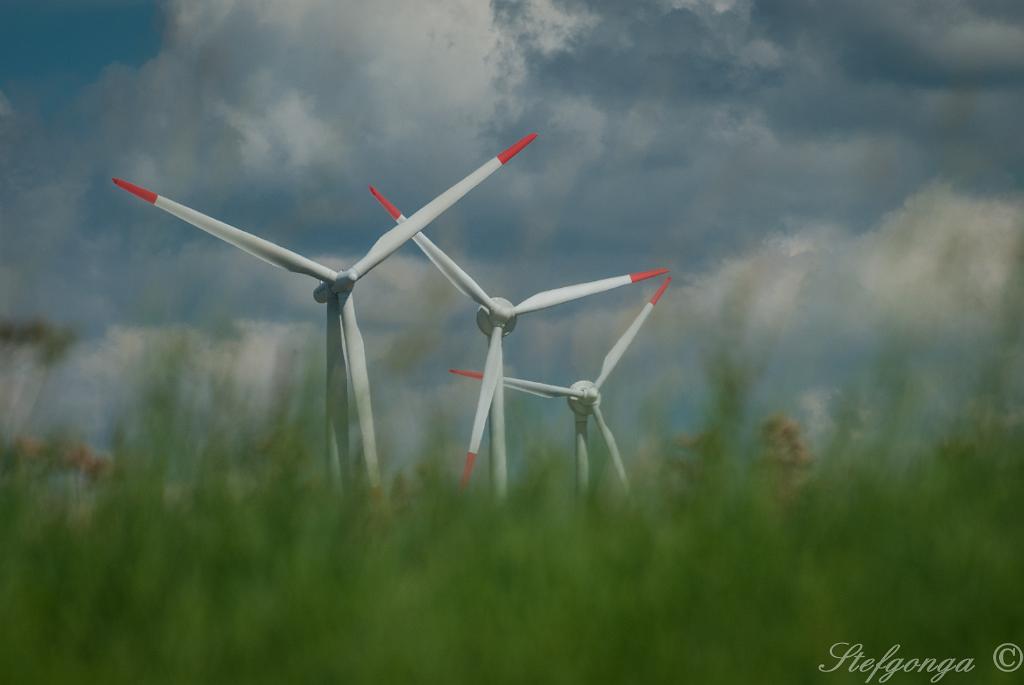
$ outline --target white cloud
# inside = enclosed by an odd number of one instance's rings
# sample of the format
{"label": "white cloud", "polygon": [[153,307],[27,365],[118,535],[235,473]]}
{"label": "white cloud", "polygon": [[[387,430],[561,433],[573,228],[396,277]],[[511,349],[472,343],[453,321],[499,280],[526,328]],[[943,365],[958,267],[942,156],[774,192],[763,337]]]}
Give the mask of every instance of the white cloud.
{"label": "white cloud", "polygon": [[747,3],[742,0],[669,0],[668,6],[674,9],[679,9],[683,8],[698,11],[710,10],[715,13],[721,13],[730,11],[740,7],[746,9]]}
{"label": "white cloud", "polygon": [[[425,3],[408,0],[384,0],[372,4],[318,0],[266,0],[255,5],[224,0],[200,2],[174,2],[170,11],[175,40],[164,58],[190,62],[198,52],[224,53],[246,89],[259,95],[254,99],[226,103],[236,120],[273,118],[273,99],[292,97],[289,108],[294,115],[297,102],[303,102],[302,111],[309,113],[311,98],[316,100],[317,108],[336,117],[330,126],[340,130],[359,124],[346,115],[356,111],[372,117],[374,137],[423,140],[422,132],[443,123],[469,134],[493,121],[496,108],[503,97],[495,81],[507,65],[502,61],[500,35],[493,26],[490,6],[476,2]],[[257,47],[243,43],[248,40],[279,56],[274,60],[261,60],[258,88],[248,82],[253,64],[230,62],[231,53],[245,53]],[[241,124],[246,131],[245,142],[258,157],[262,136],[249,124]]]}
{"label": "white cloud", "polygon": [[240,150],[242,161],[252,171],[292,171],[317,163],[344,163],[344,155],[338,134],[315,114],[311,99],[293,91],[274,96],[266,109],[256,112],[222,105],[221,111],[228,124],[241,135]]}
{"label": "white cloud", "polygon": [[575,7],[573,12],[568,11],[564,5],[560,6],[551,0],[530,0],[525,6],[523,24],[527,26],[536,48],[547,57],[566,49],[577,35],[590,29],[595,25],[597,18],[584,7]]}
{"label": "white cloud", "polygon": [[230,381],[248,405],[259,411],[271,399],[281,372],[281,364],[297,357],[308,357],[307,352],[322,335],[309,324],[286,324],[263,321],[240,320],[228,334],[215,336],[188,326],[112,326],[99,338],[81,343],[50,386],[47,414],[36,418],[40,423],[68,427],[90,440],[105,444],[113,427],[138,398],[139,383],[153,374],[153,364],[167,363],[170,350],[182,345],[188,351],[186,361],[178,370],[185,375],[177,379],[188,398],[196,402],[199,411],[212,410],[203,404],[203,398],[212,383]]}
{"label": "white cloud", "polygon": [[[846,384],[871,378],[883,346],[894,343],[912,351],[913,374],[922,391],[921,404],[925,411],[956,412],[971,396],[963,386],[997,343],[1024,243],[1024,203],[1018,198],[991,199],[967,196],[941,184],[919,191],[872,229],[858,236],[833,227],[809,226],[771,236],[750,254],[732,258],[670,290],[655,317],[663,321],[665,336],[645,351],[655,357],[624,359],[625,368],[657,369],[662,378],[674,366],[684,375],[686,349],[714,354],[724,348],[742,357],[752,356],[763,383],[758,393],[762,407],[786,407],[806,423],[816,440],[831,426],[831,400]],[[949,367],[951,357],[957,360],[955,374]]]}
{"label": "white cloud", "polygon": [[825,314],[851,326],[867,312],[871,318],[862,322],[866,326],[900,323],[904,331],[921,334],[953,333],[967,321],[990,321],[1004,304],[1004,294],[1024,243],[1024,204],[1015,199],[981,199],[957,193],[947,186],[935,184],[907,199],[902,207],[886,216],[875,229],[858,236],[829,226],[812,226],[769,236],[755,252],[728,260],[690,283],[686,300],[706,316],[716,315],[731,302],[743,305],[748,325],[761,330],[776,330],[791,323],[793,318]]}
{"label": "white cloud", "polygon": [[917,30],[913,35],[914,46],[935,63],[957,71],[986,70],[1019,70],[1024,62],[1024,32],[1018,27],[979,17],[965,6],[965,16],[954,22],[938,21],[915,22]]}
{"label": "white cloud", "polygon": [[938,327],[978,315],[992,316],[998,313],[1006,285],[1018,264],[1024,225],[1024,212],[1020,203],[997,200],[981,200],[958,195],[946,186],[935,186],[909,199],[902,207],[885,218],[878,231],[861,241],[856,269],[859,284],[885,314],[893,318],[923,326]]}

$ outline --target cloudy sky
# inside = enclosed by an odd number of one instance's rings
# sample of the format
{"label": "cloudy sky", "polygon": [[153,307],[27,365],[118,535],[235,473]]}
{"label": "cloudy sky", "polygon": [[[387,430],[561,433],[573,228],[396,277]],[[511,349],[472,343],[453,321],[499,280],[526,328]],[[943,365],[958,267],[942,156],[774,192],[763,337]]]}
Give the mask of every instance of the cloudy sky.
{"label": "cloudy sky", "polygon": [[[0,11],[0,317],[42,317],[76,328],[82,336],[46,411],[102,442],[123,368],[169,331],[188,331],[212,351],[229,349],[251,383],[267,377],[282,351],[320,342],[322,310],[311,300],[312,282],[254,260],[115,189],[109,178],[120,176],[339,268],[366,249],[390,223],[365,188],[372,181],[408,213],[530,130],[541,135],[531,147],[431,226],[427,233],[493,293],[517,301],[537,290],[664,265],[677,280],[608,388],[608,416],[623,425],[620,443],[637,446],[652,411],[680,432],[696,429],[708,404],[708,363],[727,349],[753,356],[760,410],[796,415],[812,434],[829,426],[844,388],[866,376],[894,337],[913,350],[935,399],[972,380],[965,361],[990,339],[1021,259],[1024,171],[1024,4],[1013,0],[929,0],[826,2],[811,0],[492,1],[172,0],[7,1]],[[399,412],[421,418],[438,398],[451,405],[466,436],[475,390],[446,376],[448,366],[478,366],[484,353],[471,306],[409,246],[375,271],[360,288],[360,304],[381,424]],[[509,373],[561,384],[596,374],[602,356],[656,285],[644,283],[522,321],[505,349]],[[385,441],[401,463],[420,429],[415,422]]]}

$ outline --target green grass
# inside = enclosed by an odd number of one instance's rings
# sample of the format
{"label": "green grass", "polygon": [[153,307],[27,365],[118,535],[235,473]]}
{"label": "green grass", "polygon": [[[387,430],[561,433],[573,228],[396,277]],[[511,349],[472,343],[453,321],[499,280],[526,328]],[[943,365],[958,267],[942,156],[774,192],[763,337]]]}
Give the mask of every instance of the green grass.
{"label": "green grass", "polygon": [[[647,469],[636,469],[633,495],[624,498],[608,478],[586,499],[571,496],[570,455],[534,447],[505,504],[487,495],[485,467],[471,493],[458,493],[447,448],[426,444],[422,466],[391,482],[384,497],[358,491],[344,496],[322,480],[312,389],[246,423],[244,403],[224,385],[205,389],[226,410],[221,417],[204,415],[165,371],[141,389],[138,408],[125,419],[113,452],[115,467],[91,483],[77,483],[43,455],[30,458],[7,447],[0,472],[0,669],[4,682],[845,682],[865,682],[866,674],[818,672],[836,642],[863,642],[867,656],[877,657],[899,642],[902,657],[974,658],[974,672],[945,675],[944,682],[1012,682],[992,666],[992,649],[1005,641],[1024,642],[1022,431],[1011,422],[967,419],[928,445],[889,455],[885,435],[859,441],[838,436],[808,467],[788,462],[758,439],[736,440],[738,424],[720,397],[697,446],[682,450],[666,435],[663,454]],[[896,674],[890,682],[927,682],[927,674]]]}

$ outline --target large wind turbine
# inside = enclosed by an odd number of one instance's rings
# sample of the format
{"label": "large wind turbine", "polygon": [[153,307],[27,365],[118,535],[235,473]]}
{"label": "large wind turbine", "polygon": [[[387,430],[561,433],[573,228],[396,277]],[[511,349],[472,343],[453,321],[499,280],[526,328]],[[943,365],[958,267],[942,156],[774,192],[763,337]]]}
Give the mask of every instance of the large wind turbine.
{"label": "large wind turbine", "polygon": [[[616,441],[599,408],[601,400],[600,388],[625,352],[672,280],[669,276],[663,282],[655,294],[644,306],[640,313],[604,358],[597,381],[580,380],[567,387],[513,378],[504,378],[504,385],[515,390],[548,398],[566,398],[575,418],[575,446],[577,481],[577,490],[583,492],[588,487],[589,471],[587,424],[589,416],[593,415],[611,456],[616,471],[624,487],[628,490],[629,483]],[[487,377],[487,373],[450,369],[452,373],[482,380]]]}
{"label": "large wind turbine", "polygon": [[[476,318],[478,327],[489,340],[482,385],[475,414],[469,447],[461,481],[464,488],[468,483],[482,439],[484,425],[490,415],[492,476],[497,493],[502,497],[507,489],[507,467],[503,394],[501,390],[503,373],[502,338],[512,332],[520,315],[533,312],[666,273],[667,268],[622,275],[591,282],[567,286],[538,293],[515,305],[505,298],[490,296],[460,267],[424,234],[420,233],[412,237],[416,244],[453,285],[479,305]],[[400,226],[409,221],[400,210],[371,185],[369,189]]]}
{"label": "large wind turbine", "polygon": [[314,301],[326,305],[326,428],[328,460],[334,476],[345,480],[352,475],[348,441],[348,381],[352,385],[369,484],[374,488],[379,486],[380,478],[364,344],[356,319],[353,289],[358,281],[453,204],[512,158],[536,137],[535,133],[527,136],[481,166],[461,181],[431,201],[399,226],[384,233],[364,256],[347,269],[337,271],[280,246],[239,229],[129,182],[115,178],[115,184],[159,208],[264,261],[292,272],[306,275],[320,281],[313,293]]}

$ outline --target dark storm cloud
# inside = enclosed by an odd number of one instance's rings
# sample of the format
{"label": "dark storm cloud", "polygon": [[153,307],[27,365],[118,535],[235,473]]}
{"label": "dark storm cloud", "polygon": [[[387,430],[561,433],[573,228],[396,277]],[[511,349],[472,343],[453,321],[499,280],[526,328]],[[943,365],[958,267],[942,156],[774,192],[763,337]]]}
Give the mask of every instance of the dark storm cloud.
{"label": "dark storm cloud", "polygon": [[619,2],[565,3],[566,10],[589,17],[588,28],[580,33],[563,49],[547,55],[529,27],[533,19],[528,3],[501,1],[495,3],[496,19],[517,40],[527,56],[533,87],[549,88],[555,93],[590,96],[599,95],[605,107],[627,108],[644,99],[683,105],[711,101],[725,101],[744,97],[771,82],[779,70],[767,54],[757,55],[757,27],[751,26],[746,11],[732,10],[717,13],[708,7],[672,7],[662,2]]}
{"label": "dark storm cloud", "polygon": [[599,137],[604,150],[567,200],[579,209],[590,236],[601,223],[666,222],[673,246],[689,254],[721,254],[747,245],[791,220],[837,222],[862,229],[928,182],[941,178],[973,191],[1002,192],[1019,190],[1024,173],[1024,149],[1016,115],[1024,106],[1024,18],[1018,6],[1008,3],[849,3],[769,0],[762,2],[650,2],[558,3],[565,11],[587,17],[587,25],[561,50],[547,51],[531,32],[536,20],[531,3],[497,2],[496,19],[523,50],[527,72],[523,120],[547,120],[558,129],[557,106],[569,97],[585,101],[608,120]]}
{"label": "dark storm cloud", "polygon": [[788,137],[856,135],[860,133],[896,137],[910,145],[925,165],[923,172],[955,181],[973,190],[1004,191],[1019,189],[1024,172],[1021,161],[1024,150],[1014,113],[1024,107],[1024,14],[1017,3],[909,2],[817,3],[804,0],[769,0],[756,4],[753,16],[773,42],[788,46],[794,59],[782,87],[765,95],[764,106],[775,130]]}
{"label": "dark storm cloud", "polygon": [[880,0],[852,3],[824,3],[813,0],[763,0],[755,5],[755,17],[774,37],[791,44],[802,44],[814,50],[820,57],[833,61],[852,79],[896,83],[905,86],[935,88],[966,87],[977,88],[1020,87],[1024,81],[1024,14],[1018,3],[964,2],[957,0],[890,2]]}

